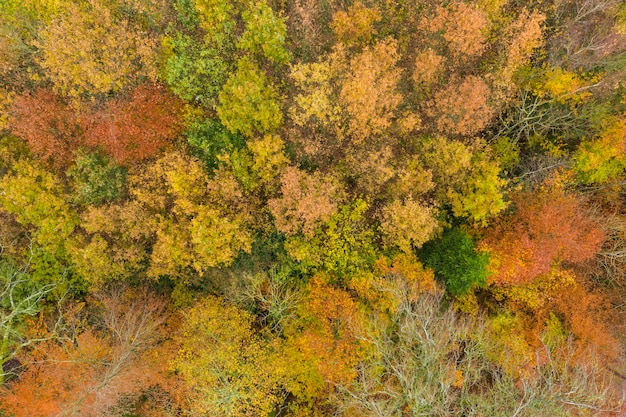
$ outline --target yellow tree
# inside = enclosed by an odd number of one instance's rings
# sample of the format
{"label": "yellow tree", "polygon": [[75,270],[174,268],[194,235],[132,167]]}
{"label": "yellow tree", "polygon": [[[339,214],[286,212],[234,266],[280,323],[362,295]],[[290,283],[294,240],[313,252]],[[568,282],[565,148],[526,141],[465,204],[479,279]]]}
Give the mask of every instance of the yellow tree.
{"label": "yellow tree", "polygon": [[121,4],[99,0],[90,0],[86,2],[67,2],[62,9],[40,33],[40,40],[35,44],[41,51],[39,63],[45,69],[57,92],[76,99],[89,94],[98,95],[120,90],[144,77],[155,80],[157,75],[155,55],[157,40],[154,34],[148,34],[147,30],[131,20],[124,17]]}
{"label": "yellow tree", "polygon": [[228,304],[218,297],[209,297],[194,305],[185,315],[185,321],[179,336],[180,346],[179,354],[173,365],[183,377],[188,391],[187,399],[189,408],[196,416],[267,416],[285,399],[286,363],[280,350],[279,339],[271,340],[269,333],[255,331],[255,317],[249,313]]}
{"label": "yellow tree", "polygon": [[223,172],[218,173],[214,179],[208,179],[200,160],[174,152],[164,156],[152,164],[129,176],[130,190],[130,200],[115,205],[92,207],[83,214],[83,226],[88,233],[83,244],[74,250],[76,261],[85,273],[92,272],[94,279],[108,279],[120,273],[125,275],[144,271],[153,279],[163,275],[184,280],[193,275],[201,274],[208,268],[230,264],[241,250],[249,251],[252,239],[247,227],[250,218],[246,204],[237,181]]}

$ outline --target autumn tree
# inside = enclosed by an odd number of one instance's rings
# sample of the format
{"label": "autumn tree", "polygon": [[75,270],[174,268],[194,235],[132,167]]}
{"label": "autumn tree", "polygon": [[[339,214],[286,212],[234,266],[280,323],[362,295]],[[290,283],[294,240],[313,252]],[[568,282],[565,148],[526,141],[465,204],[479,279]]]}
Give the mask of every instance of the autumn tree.
{"label": "autumn tree", "polygon": [[427,21],[422,21],[422,25],[434,36],[442,33],[443,40],[449,54],[456,59],[462,59],[468,57],[473,57],[481,55],[486,48],[487,38],[490,23],[484,11],[478,5],[473,5],[463,2],[456,2],[447,7],[437,6],[435,10],[435,15]]}
{"label": "autumn tree", "polygon": [[337,204],[341,199],[343,193],[340,185],[333,177],[324,176],[319,173],[309,174],[294,167],[286,167],[281,175],[281,198],[269,200],[268,205],[275,219],[275,224],[278,230],[291,235],[300,232],[310,236],[318,225],[330,219],[331,216],[337,212]]}
{"label": "autumn tree", "polygon": [[237,11],[234,4],[226,0],[200,0],[193,2],[200,26],[204,31],[204,35],[205,43],[221,52],[226,51],[233,47],[234,37],[234,33],[236,26],[235,15]]}
{"label": "autumn tree", "polygon": [[357,377],[356,366],[363,353],[363,347],[361,342],[357,337],[364,327],[362,312],[357,302],[351,298],[347,292],[331,286],[324,282],[324,278],[319,276],[313,278],[307,287],[307,296],[303,303],[300,313],[303,329],[297,336],[293,336],[293,343],[301,353],[304,359],[313,363],[316,371],[325,385],[332,386],[336,384],[348,383]]}
{"label": "autumn tree", "polygon": [[263,55],[266,59],[279,64],[283,64],[288,62],[290,58],[289,53],[285,46],[286,40],[286,28],[284,19],[277,15],[266,1],[260,0],[250,4],[249,8],[243,11],[242,18],[245,26],[245,30],[237,44],[238,48],[248,51],[253,54],[258,54]]}
{"label": "autumn tree", "polygon": [[622,116],[621,118],[615,121],[608,126],[593,140],[589,140],[582,143],[574,156],[575,162],[574,168],[583,183],[606,183],[623,177],[626,169],[626,116]]}
{"label": "autumn tree", "polygon": [[167,276],[185,280],[194,274],[202,274],[207,268],[230,264],[241,250],[249,250],[251,238],[246,227],[249,217],[240,187],[235,179],[223,172],[214,179],[208,179],[199,160],[177,153],[170,153],[138,172],[128,177],[130,199],[117,205],[93,207],[83,214],[83,226],[88,233],[85,243],[74,251],[76,261],[84,271],[96,281],[109,279],[118,274],[146,273],[151,277]]}
{"label": "autumn tree", "polygon": [[349,131],[352,135],[353,142],[358,144],[372,136],[378,135],[385,131],[390,125],[396,109],[402,101],[402,97],[396,89],[401,76],[401,70],[396,66],[399,59],[396,42],[392,40],[387,40],[380,42],[365,50],[350,61],[349,66],[350,70],[342,84],[340,98],[350,116]]}
{"label": "autumn tree", "polygon": [[[259,138],[252,139],[247,141],[245,147],[232,147],[230,151],[221,153],[217,158],[224,171],[230,172],[237,180],[248,197],[259,207],[264,204],[264,196],[274,196],[280,187],[282,170],[288,165],[289,160],[285,152],[284,142],[278,135],[269,134]],[[231,136],[226,132],[225,137]]]}
{"label": "autumn tree", "polygon": [[326,221],[318,225],[312,235],[299,234],[288,238],[285,244],[285,249],[290,256],[298,262],[298,268],[305,272],[325,271],[334,274],[341,281],[348,281],[354,276],[368,269],[376,258],[377,248],[374,242],[375,232],[367,222],[366,213],[369,206],[365,200],[357,199],[338,208],[340,209]]}
{"label": "autumn tree", "polygon": [[425,206],[410,198],[404,201],[400,200],[395,200],[384,208],[382,212],[383,218],[381,225],[381,230],[387,245],[399,247],[404,253],[410,253],[414,248],[418,248],[424,243],[431,239],[438,226],[438,221],[434,218],[435,210],[431,207]]}
{"label": "autumn tree", "polygon": [[339,125],[341,108],[336,102],[336,90],[339,76],[346,68],[345,53],[340,47],[333,53],[318,62],[310,63],[298,63],[293,66],[290,75],[298,91],[294,98],[296,105],[292,110],[291,116],[297,126],[320,125],[330,129],[341,129]]}
{"label": "autumn tree", "polygon": [[251,153],[254,161],[251,168],[258,177],[260,183],[264,185],[271,191],[278,188],[278,179],[281,173],[289,162],[288,158],[285,151],[285,142],[277,135],[266,135],[262,138],[253,140],[247,142],[247,146]]}
{"label": "autumn tree", "polygon": [[381,256],[375,261],[372,270],[353,276],[349,283],[349,289],[358,295],[360,300],[366,304],[372,310],[386,314],[396,312],[400,306],[396,291],[401,288],[407,292],[406,296],[413,302],[428,294],[442,293],[441,288],[437,283],[432,269],[424,267],[415,254],[402,252],[393,257]]}
{"label": "autumn tree", "polygon": [[504,28],[505,33],[503,51],[500,59],[503,64],[495,71],[493,85],[493,95],[495,100],[505,102],[516,99],[515,94],[516,86],[514,78],[515,74],[525,65],[527,65],[534,52],[543,45],[544,41],[542,30],[542,25],[546,19],[545,15],[536,10],[531,12],[523,8],[515,18],[513,22]]}
{"label": "autumn tree", "polygon": [[486,224],[490,218],[501,212],[506,206],[504,199],[504,188],[506,181],[500,177],[500,166],[483,143],[477,141],[469,147],[462,142],[449,140],[442,137],[424,138],[420,144],[422,166],[430,170],[435,185],[434,190],[435,199],[441,204],[451,206],[453,215],[460,217],[466,217],[477,223]]}
{"label": "autumn tree", "polygon": [[593,258],[599,250],[604,239],[604,233],[595,220],[589,216],[580,197],[554,186],[533,192],[527,191],[517,193],[513,199],[515,211],[503,218],[489,230],[483,244],[492,254],[492,267],[494,273],[489,280],[498,285],[506,285],[526,283],[549,271],[552,265],[563,262],[574,264]]}
{"label": "autumn tree", "polygon": [[142,78],[156,80],[157,75],[155,57],[155,51],[157,44],[154,34],[150,35],[147,29],[138,24],[138,20],[125,18],[122,9],[122,4],[112,2],[108,3],[97,0],[91,0],[80,4],[71,2],[65,3],[63,9],[40,33],[40,39],[35,45],[41,50],[40,65],[45,68],[58,93],[76,99],[88,95],[99,95],[117,91],[134,84]]}
{"label": "autumn tree", "polygon": [[416,89],[420,90],[424,88],[428,88],[435,84],[445,68],[445,58],[437,53],[431,48],[421,51],[419,51],[416,56],[412,76]]}
{"label": "autumn tree", "polygon": [[[301,92],[296,97],[297,106],[293,112],[293,118],[297,125],[304,126],[311,124],[325,127],[331,135],[335,135],[340,141],[344,139],[346,134],[350,135],[353,144],[357,145],[381,134],[391,126],[396,109],[403,99],[397,90],[402,71],[397,66],[399,58],[396,40],[386,39],[375,44],[350,58],[341,45],[319,62],[307,64],[301,64],[294,67],[291,75]],[[332,136],[326,140],[332,140]]]}
{"label": "autumn tree", "polygon": [[[150,356],[150,352],[161,338],[159,332],[165,320],[163,300],[153,294],[142,292],[125,291],[119,288],[99,295],[101,313],[90,319],[97,321],[98,326],[79,330],[77,334],[70,333],[57,341],[51,340],[38,346],[32,353],[28,368],[12,386],[11,391],[3,393],[3,408],[17,417],[40,415],[79,415],[83,416],[116,415],[114,407],[119,405],[121,400],[127,397],[137,397],[147,388],[160,382],[164,375],[163,363]],[[124,414],[123,408],[118,414]]]}
{"label": "autumn tree", "polygon": [[[29,232],[33,243],[33,255],[31,261],[31,270],[36,278],[46,283],[55,282],[66,282],[68,265],[68,254],[66,245],[78,224],[78,217],[67,201],[60,179],[37,164],[24,158],[18,161],[11,167],[11,171],[0,180],[0,210],[7,212],[15,216],[15,220]],[[74,283],[78,288],[79,282]]]}
{"label": "autumn tree", "polygon": [[607,325],[610,321],[607,298],[598,291],[592,289],[590,284],[584,277],[570,269],[554,266],[550,270],[530,282],[492,288],[491,291],[495,298],[512,312],[520,323],[524,338],[530,346],[538,346],[541,342],[542,334],[550,330],[550,322],[558,319],[564,336],[571,336],[573,339],[569,348],[576,352],[582,352],[588,349],[594,350],[605,357],[607,361],[614,362],[620,356],[621,349],[612,331]]}
{"label": "autumn tree", "polygon": [[486,127],[493,115],[493,110],[489,104],[490,92],[489,86],[480,78],[473,76],[469,76],[464,79],[451,84],[433,94],[433,107],[429,109],[429,116],[434,117],[437,128],[441,133],[457,135],[470,135],[478,133]]}
{"label": "autumn tree", "polygon": [[270,413],[283,401],[287,370],[283,362],[279,339],[272,340],[264,331],[256,332],[254,326],[255,318],[249,313],[227,304],[221,298],[209,297],[198,303],[187,312],[184,325],[179,336],[181,348],[174,364],[176,368],[182,375],[189,391],[188,397],[188,407],[195,415],[210,416],[255,415],[265,415]]}
{"label": "autumn tree", "polygon": [[162,87],[152,84],[143,84],[135,89],[127,99],[120,98],[110,101],[103,108],[87,114],[81,118],[81,125],[84,131],[86,145],[93,148],[100,147],[112,158],[119,163],[130,163],[152,157],[160,150],[177,137],[181,131],[182,125],[180,118],[182,114],[182,104]]}
{"label": "autumn tree", "polygon": [[25,94],[16,98],[10,113],[9,126],[14,134],[26,141],[35,155],[59,169],[67,167],[72,160],[76,150],[82,143],[81,130],[74,112],[63,103],[61,99],[51,91],[42,89],[30,94]]}
{"label": "autumn tree", "polygon": [[377,32],[374,26],[375,23],[379,22],[382,18],[380,11],[375,8],[368,8],[361,1],[357,1],[345,10],[340,10],[333,15],[331,26],[337,37],[340,42],[348,46],[356,45],[354,46],[366,45],[371,41],[372,37]]}
{"label": "autumn tree", "polygon": [[240,133],[248,138],[255,133],[272,133],[282,124],[282,113],[278,103],[278,94],[270,81],[250,58],[241,58],[237,64],[237,69],[227,81],[219,96],[219,104],[217,112],[223,124],[233,133]]}

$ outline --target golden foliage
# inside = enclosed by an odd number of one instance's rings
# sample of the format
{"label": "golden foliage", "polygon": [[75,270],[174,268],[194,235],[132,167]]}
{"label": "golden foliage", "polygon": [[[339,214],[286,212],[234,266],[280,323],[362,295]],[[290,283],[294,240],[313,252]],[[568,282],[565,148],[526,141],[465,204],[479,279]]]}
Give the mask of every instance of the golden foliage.
{"label": "golden foliage", "polygon": [[284,167],[288,164],[289,160],[285,154],[284,143],[282,139],[276,135],[265,135],[264,138],[251,140],[247,142],[247,146],[252,153],[254,162],[252,168],[257,174],[262,183],[272,188],[274,181]]}
{"label": "golden foliage", "polygon": [[326,127],[333,127],[340,119],[341,108],[335,104],[334,88],[336,83],[336,79],[346,66],[344,52],[339,48],[326,59],[319,62],[293,65],[290,75],[301,92],[295,96],[296,106],[292,109],[291,117],[298,126],[304,126],[312,120]]}
{"label": "golden foliage", "polygon": [[331,385],[348,382],[356,377],[355,367],[363,353],[361,343],[356,336],[360,334],[364,325],[361,311],[357,302],[353,300],[347,292],[329,285],[319,276],[315,276],[307,286],[308,296],[304,304],[302,314],[306,324],[304,329],[294,342],[297,347],[306,359],[314,363],[318,372],[326,383]]}
{"label": "golden foliage", "polygon": [[390,126],[396,109],[402,100],[402,96],[396,88],[401,76],[401,70],[396,66],[399,59],[396,42],[392,40],[384,40],[366,49],[360,54],[350,60],[350,71],[346,76],[341,88],[340,99],[350,116],[349,131],[352,135],[352,143],[360,143],[372,136],[380,134]]}
{"label": "golden foliage", "polygon": [[[247,229],[249,214],[242,200],[241,191],[235,179],[224,177],[208,178],[199,160],[175,152],[166,155],[129,178],[131,199],[116,206],[107,206],[89,209],[83,216],[84,227],[90,235],[90,242],[78,252],[84,260],[86,252],[93,251],[98,247],[108,247],[107,253],[113,261],[124,264],[128,273],[149,265],[146,272],[150,277],[157,278],[162,275],[186,280],[192,272],[201,273],[210,267],[230,264],[241,250],[249,251],[252,239]],[[105,262],[97,257],[93,262]],[[106,274],[99,279],[111,279]]]}
{"label": "golden foliage", "polygon": [[383,233],[383,239],[385,243],[390,246],[396,246],[406,253],[412,253],[413,249],[421,247],[421,245],[432,238],[434,233],[438,228],[438,223],[434,216],[435,213],[432,207],[428,207],[410,197],[405,200],[395,200],[383,208],[382,213],[381,229]]}
{"label": "golden foliage", "polygon": [[423,85],[428,87],[436,82],[440,74],[444,68],[445,58],[435,52],[432,48],[429,48],[424,51],[421,51],[417,54],[413,71],[413,79],[417,88]]}
{"label": "golden foliage", "polygon": [[198,303],[185,314],[185,321],[179,338],[181,347],[174,363],[175,369],[181,373],[186,383],[188,406],[195,416],[263,416],[268,414],[283,401],[287,370],[287,364],[279,349],[279,340],[267,340],[268,334],[256,332],[254,328],[255,318],[249,313],[227,304],[221,298],[209,297]]}
{"label": "golden foliage", "polygon": [[494,82],[496,94],[501,94],[503,99],[511,94],[515,87],[513,80],[515,73],[528,63],[534,51],[543,45],[543,34],[541,26],[545,20],[545,16],[536,11],[530,12],[524,8],[512,24],[506,27],[506,44],[504,51],[504,64],[499,67],[494,76]]}
{"label": "golden foliage", "polygon": [[365,7],[362,2],[356,1],[345,11],[341,10],[334,14],[331,26],[339,41],[347,46],[368,44],[371,40],[373,35],[377,34],[374,24],[380,21],[382,17],[378,9]]}
{"label": "golden foliage", "polygon": [[41,49],[40,64],[46,70],[58,93],[77,99],[85,95],[103,94],[120,90],[133,83],[140,77],[146,77],[154,81],[157,75],[155,60],[156,38],[149,35],[139,27],[133,27],[127,19],[122,19],[115,6],[99,0],[90,0],[84,3],[68,2],[64,4],[65,10],[54,18],[40,33],[40,41],[35,44]]}

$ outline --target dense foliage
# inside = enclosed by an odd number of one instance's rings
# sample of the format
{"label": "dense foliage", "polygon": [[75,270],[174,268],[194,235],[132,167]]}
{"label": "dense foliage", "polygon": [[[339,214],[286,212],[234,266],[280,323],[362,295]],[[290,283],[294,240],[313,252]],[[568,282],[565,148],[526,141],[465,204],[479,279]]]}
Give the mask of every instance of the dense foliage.
{"label": "dense foliage", "polygon": [[626,264],[626,5],[620,0],[466,1],[418,0],[6,0],[0,1],[0,417],[332,416],[618,416],[624,414]]}

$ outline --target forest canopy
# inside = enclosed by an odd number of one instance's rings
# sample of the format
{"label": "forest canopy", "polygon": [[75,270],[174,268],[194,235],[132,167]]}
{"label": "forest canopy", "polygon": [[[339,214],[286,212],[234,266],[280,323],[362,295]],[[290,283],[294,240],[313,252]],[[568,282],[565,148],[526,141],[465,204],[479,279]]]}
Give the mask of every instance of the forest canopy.
{"label": "forest canopy", "polygon": [[626,4],[620,0],[362,0],[0,0],[0,417],[176,417],[617,416],[626,414],[626,329]]}

